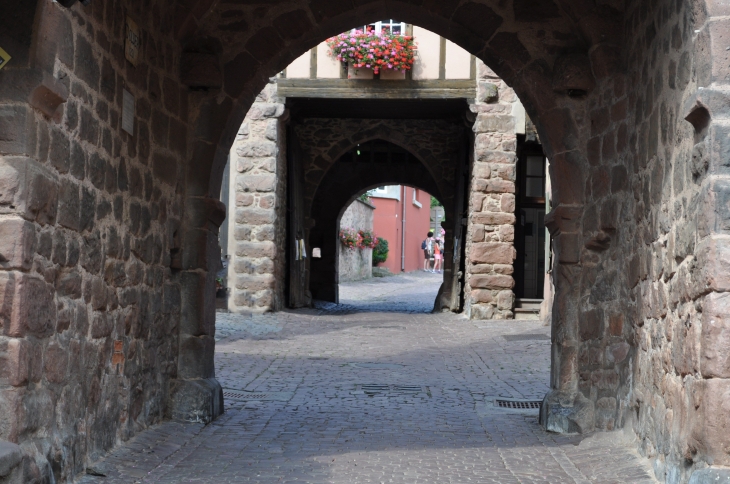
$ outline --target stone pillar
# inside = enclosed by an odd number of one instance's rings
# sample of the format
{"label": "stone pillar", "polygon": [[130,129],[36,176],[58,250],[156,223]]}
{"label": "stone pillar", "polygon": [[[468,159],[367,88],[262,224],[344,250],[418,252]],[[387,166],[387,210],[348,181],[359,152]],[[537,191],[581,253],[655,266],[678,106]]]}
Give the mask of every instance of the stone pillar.
{"label": "stone pillar", "polygon": [[178,343],[179,347],[177,378],[171,382],[168,416],[178,420],[209,423],[223,413],[223,403],[222,388],[215,378],[214,360],[215,342],[215,276],[221,266],[218,230],[225,217],[225,207],[220,201],[207,197],[189,197],[186,204],[185,223],[186,231],[183,237],[183,249],[181,261],[172,263],[174,267],[183,269],[179,275],[181,308]]}
{"label": "stone pillar", "polygon": [[475,135],[474,158],[471,180],[469,214],[469,224],[467,232],[465,294],[465,312],[471,319],[513,319],[514,292],[513,263],[516,256],[514,243],[516,162],[516,137],[515,133],[516,115],[521,107],[514,92],[487,67],[478,61],[478,98],[471,108],[476,114],[476,121],[473,127]]}
{"label": "stone pillar", "polygon": [[261,92],[245,117],[231,150],[230,205],[234,223],[230,243],[232,256],[228,272],[228,285],[231,289],[228,304],[230,312],[249,312],[258,313],[278,310],[284,307],[284,281],[286,238],[286,167],[285,131],[286,114],[283,100],[276,96],[276,84],[272,82]]}

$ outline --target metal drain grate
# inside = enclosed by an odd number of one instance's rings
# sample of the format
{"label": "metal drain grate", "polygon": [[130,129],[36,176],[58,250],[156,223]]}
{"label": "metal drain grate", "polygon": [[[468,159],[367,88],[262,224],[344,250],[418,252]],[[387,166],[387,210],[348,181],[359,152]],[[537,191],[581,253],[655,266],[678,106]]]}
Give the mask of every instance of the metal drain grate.
{"label": "metal drain grate", "polygon": [[421,393],[426,393],[430,398],[430,390],[428,386],[408,385],[399,385],[377,384],[362,384],[356,386],[356,391],[358,390],[368,395],[386,394],[390,396],[405,395],[415,395]]}
{"label": "metal drain grate", "polygon": [[224,390],[223,395],[224,399],[226,398],[238,400],[264,400],[269,399],[270,395],[266,393],[251,393],[237,392],[228,390]]}
{"label": "metal drain grate", "polygon": [[494,402],[499,408],[518,409],[540,409],[543,401],[513,400],[499,400],[499,399]]}
{"label": "metal drain grate", "polygon": [[224,402],[228,403],[237,401],[241,402],[252,401],[278,401],[285,402],[290,400],[293,396],[293,392],[254,392],[237,389],[225,389],[224,387],[223,392]]}

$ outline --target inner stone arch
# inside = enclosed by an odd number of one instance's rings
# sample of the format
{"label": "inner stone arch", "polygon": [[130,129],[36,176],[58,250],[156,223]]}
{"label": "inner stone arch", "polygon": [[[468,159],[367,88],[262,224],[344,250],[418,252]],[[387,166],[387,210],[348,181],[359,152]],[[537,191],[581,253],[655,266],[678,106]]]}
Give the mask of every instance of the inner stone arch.
{"label": "inner stone arch", "polygon": [[[349,204],[359,195],[372,188],[385,185],[404,185],[413,186],[446,200],[446,210],[453,209],[454,177],[444,177],[452,180],[452,186],[443,181],[437,183],[431,172],[439,168],[439,160],[432,157],[426,161],[420,160],[410,152],[392,143],[375,138],[367,142],[359,143],[339,156],[320,181],[312,198],[310,215],[313,225],[309,230],[309,246],[321,248],[322,258],[310,260],[310,279],[309,288],[313,298],[338,303],[339,299],[338,293],[337,236],[340,218]],[[451,266],[444,267],[444,281],[451,278]],[[453,229],[450,221],[443,226],[449,236]],[[452,248],[448,245],[445,250],[450,256]],[[450,161],[448,157],[440,162]]]}

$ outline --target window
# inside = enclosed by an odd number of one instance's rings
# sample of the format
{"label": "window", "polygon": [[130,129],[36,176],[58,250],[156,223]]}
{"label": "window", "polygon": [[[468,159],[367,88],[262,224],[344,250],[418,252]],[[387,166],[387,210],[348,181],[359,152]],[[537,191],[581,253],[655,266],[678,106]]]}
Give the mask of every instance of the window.
{"label": "window", "polygon": [[393,19],[388,19],[386,20],[380,21],[353,29],[353,31],[357,30],[361,30],[365,32],[373,32],[378,35],[382,32],[387,32],[398,35],[406,35],[406,23],[397,21]]}
{"label": "window", "polygon": [[525,197],[534,198],[544,198],[545,194],[545,160],[543,156],[527,156],[526,159],[525,170],[524,193]]}

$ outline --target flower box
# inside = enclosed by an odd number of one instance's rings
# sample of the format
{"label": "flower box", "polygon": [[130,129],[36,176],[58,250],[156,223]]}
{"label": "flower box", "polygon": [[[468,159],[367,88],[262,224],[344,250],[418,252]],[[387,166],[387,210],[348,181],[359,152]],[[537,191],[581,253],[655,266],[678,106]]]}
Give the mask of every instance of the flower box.
{"label": "flower box", "polygon": [[326,40],[330,50],[329,55],[341,62],[348,63],[348,79],[371,79],[374,75],[381,74],[381,78],[393,79],[404,78],[406,71],[411,69],[414,61],[416,46],[411,36],[394,35],[387,32],[376,34],[359,30],[351,33],[344,33]]}

